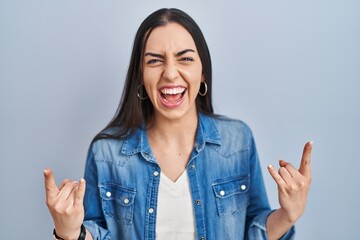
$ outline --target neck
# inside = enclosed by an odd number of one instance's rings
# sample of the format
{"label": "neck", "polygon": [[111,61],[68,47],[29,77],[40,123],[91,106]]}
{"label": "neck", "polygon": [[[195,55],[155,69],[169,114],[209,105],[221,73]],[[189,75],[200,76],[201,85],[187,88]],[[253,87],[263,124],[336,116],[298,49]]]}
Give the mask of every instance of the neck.
{"label": "neck", "polygon": [[198,117],[196,112],[195,116],[178,119],[164,119],[160,117],[155,116],[151,125],[148,131],[150,134],[158,139],[159,138],[167,142],[182,142],[192,140],[190,141],[195,141],[195,137],[197,129],[198,123]]}

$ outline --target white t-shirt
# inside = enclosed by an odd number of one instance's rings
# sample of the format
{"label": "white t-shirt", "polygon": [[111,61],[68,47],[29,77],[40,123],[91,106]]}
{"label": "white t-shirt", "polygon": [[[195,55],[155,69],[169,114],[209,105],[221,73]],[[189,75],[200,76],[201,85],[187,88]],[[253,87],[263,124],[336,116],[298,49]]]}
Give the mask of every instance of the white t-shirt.
{"label": "white t-shirt", "polygon": [[174,182],[168,178],[164,173],[160,173],[160,179],[158,197],[157,215],[156,224],[156,240],[195,240],[195,225],[194,214],[190,190],[189,181],[186,170],[185,170],[179,178]]}

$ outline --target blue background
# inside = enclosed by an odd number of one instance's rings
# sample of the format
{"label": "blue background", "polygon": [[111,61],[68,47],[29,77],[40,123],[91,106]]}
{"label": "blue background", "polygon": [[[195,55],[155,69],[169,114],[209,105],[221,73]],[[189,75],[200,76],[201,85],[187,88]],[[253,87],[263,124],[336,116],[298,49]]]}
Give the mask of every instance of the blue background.
{"label": "blue background", "polygon": [[177,7],[189,13],[202,28],[212,54],[214,79],[214,104],[216,112],[246,121],[253,129],[262,163],[268,194],[273,208],[278,207],[276,186],[266,169],[267,164],[277,165],[277,159],[284,159],[298,166],[304,142],[314,140],[312,169],[313,181],[306,212],[297,225],[298,239],[325,239],[329,240],[346,239],[357,239],[360,234],[360,163],[359,159],[360,135],[360,2],[356,0],[252,1],[136,1],[54,0],[0,0],[0,190],[0,239],[50,239],[53,226],[51,217],[46,207],[42,171],[46,166],[54,169],[58,183],[64,178],[78,179],[82,177],[87,148],[94,135],[107,124],[115,112],[119,101],[135,33],[141,21],[153,11],[163,7]]}

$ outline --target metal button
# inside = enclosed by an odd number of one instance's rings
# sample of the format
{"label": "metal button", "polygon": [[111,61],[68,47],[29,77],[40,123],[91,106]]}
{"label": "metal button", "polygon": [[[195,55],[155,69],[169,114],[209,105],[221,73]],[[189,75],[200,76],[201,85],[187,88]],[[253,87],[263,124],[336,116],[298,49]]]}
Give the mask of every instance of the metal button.
{"label": "metal button", "polygon": [[123,204],[128,204],[129,203],[129,199],[127,198],[125,198],[123,202],[125,203]]}
{"label": "metal button", "polygon": [[221,196],[224,196],[225,195],[225,191],[221,190],[220,193]]}
{"label": "metal button", "polygon": [[205,240],[205,238],[203,237],[201,237],[200,240]]}
{"label": "metal button", "polygon": [[196,168],[195,167],[195,164],[191,164],[190,167],[192,169]]}
{"label": "metal button", "polygon": [[106,192],[106,196],[109,197],[111,197],[112,193],[111,195],[111,192],[107,191],[109,192]]}
{"label": "metal button", "polygon": [[241,185],[240,189],[241,187],[241,190],[246,190],[246,185]]}
{"label": "metal button", "polygon": [[154,213],[154,209],[153,208],[149,208],[148,211],[150,214]]}
{"label": "metal button", "polygon": [[154,176],[158,176],[159,174],[158,170],[157,172],[156,170],[153,174]]}
{"label": "metal button", "polygon": [[200,200],[196,200],[196,204],[199,205],[201,204],[201,201]]}

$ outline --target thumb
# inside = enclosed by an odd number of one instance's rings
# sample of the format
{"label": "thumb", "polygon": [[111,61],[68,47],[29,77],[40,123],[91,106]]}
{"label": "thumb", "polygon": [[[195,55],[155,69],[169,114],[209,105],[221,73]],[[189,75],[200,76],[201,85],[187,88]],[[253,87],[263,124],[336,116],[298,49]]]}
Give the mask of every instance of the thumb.
{"label": "thumb", "polygon": [[59,191],[59,190],[56,184],[53,173],[51,169],[46,169],[44,170],[45,188],[46,194],[46,198],[49,199],[56,197]]}
{"label": "thumb", "polygon": [[299,170],[300,173],[306,176],[310,176],[311,174],[311,169],[310,165],[311,161],[311,155],[313,142],[311,141],[305,144],[301,161],[300,165]]}

